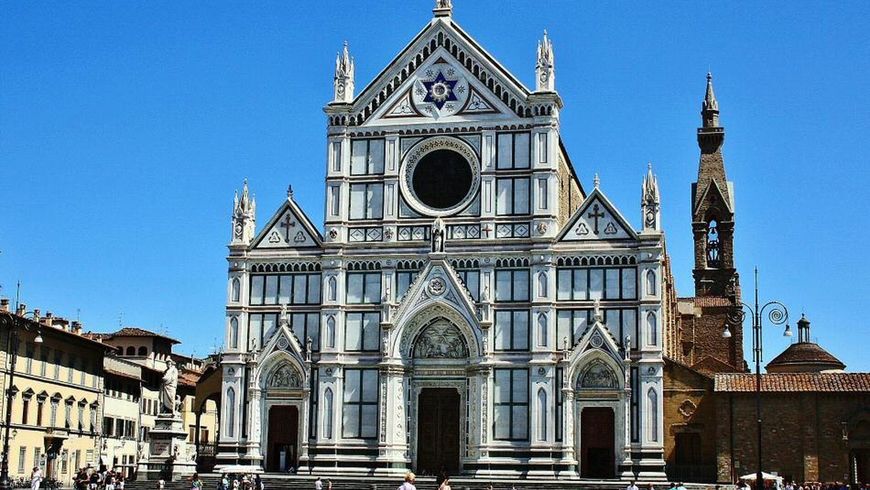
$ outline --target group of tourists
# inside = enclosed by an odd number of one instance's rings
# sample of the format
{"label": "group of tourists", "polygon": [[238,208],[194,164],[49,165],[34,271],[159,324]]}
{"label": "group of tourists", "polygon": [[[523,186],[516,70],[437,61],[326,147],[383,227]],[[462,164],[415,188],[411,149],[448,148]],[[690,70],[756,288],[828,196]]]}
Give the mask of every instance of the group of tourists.
{"label": "group of tourists", "polygon": [[217,485],[217,490],[264,490],[265,486],[261,478],[260,474],[229,474],[223,473]]}
{"label": "group of tourists", "polygon": [[124,473],[108,470],[104,467],[99,471],[87,467],[79,469],[73,481],[75,490],[123,490],[125,486],[126,481]]}

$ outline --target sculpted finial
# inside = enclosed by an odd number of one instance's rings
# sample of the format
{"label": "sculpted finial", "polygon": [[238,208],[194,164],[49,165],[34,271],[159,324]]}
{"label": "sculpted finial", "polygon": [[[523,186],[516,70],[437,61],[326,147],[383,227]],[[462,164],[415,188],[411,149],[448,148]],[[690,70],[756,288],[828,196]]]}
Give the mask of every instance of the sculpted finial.
{"label": "sculpted finial", "polygon": [[452,0],[435,0],[435,7],[433,10],[435,17],[450,17],[452,14]]}

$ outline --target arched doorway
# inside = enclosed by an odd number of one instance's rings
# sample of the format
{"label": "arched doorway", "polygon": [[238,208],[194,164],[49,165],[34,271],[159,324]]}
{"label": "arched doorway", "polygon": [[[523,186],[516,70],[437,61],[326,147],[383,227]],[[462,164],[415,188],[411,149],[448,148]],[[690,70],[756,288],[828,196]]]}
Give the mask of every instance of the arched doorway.
{"label": "arched doorway", "polygon": [[298,434],[299,426],[299,413],[296,406],[284,405],[274,405],[269,408],[268,442],[266,450],[267,460],[265,466],[266,471],[287,473],[291,468],[297,468],[299,460]]}

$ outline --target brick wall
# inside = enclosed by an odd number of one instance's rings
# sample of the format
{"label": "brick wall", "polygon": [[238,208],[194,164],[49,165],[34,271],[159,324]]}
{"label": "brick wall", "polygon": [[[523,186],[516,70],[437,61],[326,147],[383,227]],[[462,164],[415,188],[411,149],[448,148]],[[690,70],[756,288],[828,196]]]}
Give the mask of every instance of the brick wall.
{"label": "brick wall", "polygon": [[[715,480],[716,472],[713,468],[716,463],[716,447],[713,435],[717,427],[715,401],[712,395],[713,380],[708,377],[670,360],[666,360],[664,374],[664,386],[663,409],[665,433],[664,438],[664,457],[669,470],[670,479],[675,480],[707,481],[711,482]],[[677,447],[677,436],[682,433],[699,433],[701,444],[700,453],[693,465],[692,472],[701,476],[700,478],[689,478],[681,475],[680,471],[689,468],[678,468]]]}

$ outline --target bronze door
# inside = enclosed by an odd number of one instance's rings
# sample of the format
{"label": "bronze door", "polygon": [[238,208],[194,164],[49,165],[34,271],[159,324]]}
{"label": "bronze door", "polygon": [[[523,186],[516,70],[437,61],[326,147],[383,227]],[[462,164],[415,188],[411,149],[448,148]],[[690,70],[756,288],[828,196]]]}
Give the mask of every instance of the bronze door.
{"label": "bronze door", "polygon": [[460,436],[462,432],[460,426],[460,395],[455,389],[427,388],[421,391],[418,401],[417,458],[417,472],[421,474],[439,474],[443,471],[449,474],[455,474],[459,471],[460,448]]}
{"label": "bronze door", "polygon": [[611,408],[591,407],[582,409],[581,414],[581,477],[586,478],[598,478],[605,479],[614,477],[615,454],[614,447],[614,414]]}

